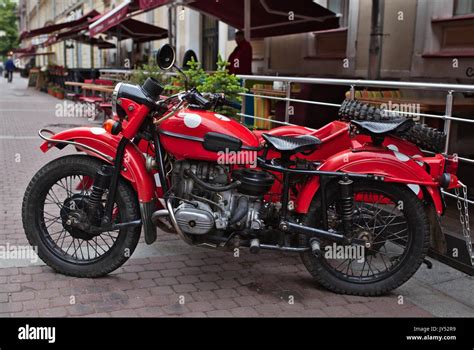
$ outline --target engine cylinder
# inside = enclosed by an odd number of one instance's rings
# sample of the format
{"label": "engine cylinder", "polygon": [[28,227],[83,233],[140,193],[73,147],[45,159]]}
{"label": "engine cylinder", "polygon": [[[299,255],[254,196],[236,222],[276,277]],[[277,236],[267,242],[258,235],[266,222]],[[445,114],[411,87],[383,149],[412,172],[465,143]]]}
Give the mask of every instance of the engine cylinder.
{"label": "engine cylinder", "polygon": [[233,180],[238,180],[242,183],[238,188],[238,192],[251,196],[262,196],[268,192],[272,186],[274,182],[274,178],[268,173],[264,171],[255,169],[246,168],[235,170],[232,174]]}

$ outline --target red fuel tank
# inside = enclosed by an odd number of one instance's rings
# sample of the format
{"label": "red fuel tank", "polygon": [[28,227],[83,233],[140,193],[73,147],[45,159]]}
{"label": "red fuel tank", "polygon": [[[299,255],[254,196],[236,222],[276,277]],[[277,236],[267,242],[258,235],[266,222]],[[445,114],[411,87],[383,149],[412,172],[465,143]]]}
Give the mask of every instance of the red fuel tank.
{"label": "red fuel tank", "polygon": [[[188,109],[184,109],[174,116],[161,123],[159,127],[160,140],[165,150],[174,156],[178,159],[192,159],[210,161],[218,161],[221,156],[219,150],[223,151],[227,148],[232,150],[236,143],[241,143],[240,153],[251,152],[258,150],[259,142],[255,134],[247,128],[233,119],[217,113],[207,111]],[[216,150],[216,143],[209,145],[208,140],[212,138],[215,142],[216,137],[218,146]]]}

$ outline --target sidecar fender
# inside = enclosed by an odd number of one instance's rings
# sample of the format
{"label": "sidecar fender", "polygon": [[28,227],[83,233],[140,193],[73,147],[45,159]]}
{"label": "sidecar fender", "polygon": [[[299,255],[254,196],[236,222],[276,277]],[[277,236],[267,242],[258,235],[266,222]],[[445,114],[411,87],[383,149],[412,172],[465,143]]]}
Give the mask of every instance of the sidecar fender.
{"label": "sidecar fender", "polygon": [[[126,147],[123,162],[123,168],[121,175],[132,184],[133,188],[137,191],[138,197],[140,203],[150,203],[155,197],[155,184],[151,175],[147,172],[145,164],[145,157],[136,146],[129,143]],[[102,128],[98,127],[77,127],[60,132],[50,137],[52,139],[57,140],[74,141],[91,147],[115,159],[115,157],[118,145],[121,137],[112,135]],[[39,148],[45,153],[52,148],[56,147],[61,149],[65,147],[65,144],[45,141]],[[111,161],[88,150],[76,147],[78,150],[105,161],[111,164]]]}
{"label": "sidecar fender", "polygon": [[[431,198],[436,210],[440,216],[443,212],[443,203],[440,192],[438,183],[428,174],[424,168],[411,158],[401,153],[389,150],[383,151],[379,150],[375,151],[365,150],[345,150],[334,155],[325,161],[318,169],[325,171],[339,171],[351,173],[368,174],[372,174],[383,176],[385,182],[391,182],[405,184],[415,193],[422,199],[425,191]],[[315,176],[309,180],[299,193],[295,203],[295,211],[299,213],[304,214],[308,212],[312,199],[318,190],[320,185],[319,177]]]}

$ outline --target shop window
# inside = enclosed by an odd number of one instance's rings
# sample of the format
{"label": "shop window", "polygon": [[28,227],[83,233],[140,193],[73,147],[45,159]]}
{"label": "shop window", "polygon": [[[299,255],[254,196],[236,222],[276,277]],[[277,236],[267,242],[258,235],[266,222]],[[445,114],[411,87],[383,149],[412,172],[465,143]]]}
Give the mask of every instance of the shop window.
{"label": "shop window", "polygon": [[337,28],[339,29],[322,31],[313,33],[315,38],[314,40],[315,44],[315,58],[332,58],[337,59],[346,57],[347,37],[347,28]]}
{"label": "shop window", "polygon": [[348,1],[346,0],[328,0],[327,4],[327,8],[331,11],[333,12],[340,17],[339,24],[342,28],[343,27],[347,26],[348,8]]}
{"label": "shop window", "polygon": [[474,0],[455,0],[454,3],[454,13],[452,13],[456,16],[461,15],[473,14],[474,12]]}
{"label": "shop window", "polygon": [[474,57],[474,15],[473,8],[474,0],[464,1],[459,0],[455,2],[454,15],[450,17],[432,18],[433,32],[439,39],[439,46],[438,51],[423,54],[424,57]]}

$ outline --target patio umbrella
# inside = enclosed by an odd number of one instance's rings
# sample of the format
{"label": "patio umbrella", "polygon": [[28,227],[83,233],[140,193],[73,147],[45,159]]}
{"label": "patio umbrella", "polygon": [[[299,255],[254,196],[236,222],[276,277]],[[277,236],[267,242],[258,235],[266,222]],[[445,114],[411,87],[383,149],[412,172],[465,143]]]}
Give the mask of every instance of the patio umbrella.
{"label": "patio umbrella", "polygon": [[101,38],[91,38],[84,34],[80,33],[76,33],[72,34],[68,32],[64,33],[60,33],[52,36],[41,46],[46,47],[65,40],[74,40],[84,44],[88,44],[93,46],[97,46],[100,49],[111,49],[117,47],[112,43],[108,42]]}
{"label": "patio umbrella", "polygon": [[117,40],[117,61],[120,62],[120,48],[118,44],[120,40],[130,39],[138,43],[147,42],[162,39],[168,37],[168,32],[166,29],[140,21],[132,19],[127,16],[133,1],[127,0],[112,10],[106,13],[89,25],[89,36],[92,37],[100,33],[104,33],[110,36],[114,36]]}
{"label": "patio umbrella", "polygon": [[[289,1],[273,0],[184,0],[179,5],[185,5],[200,12],[208,15],[228,24],[235,28],[245,30],[247,38],[259,38],[293,34],[321,30],[334,29],[339,27],[339,18],[331,11],[317,4],[312,0],[293,0]],[[146,11],[167,4],[173,3],[173,0],[139,0],[139,8]]]}
{"label": "patio umbrella", "polygon": [[271,0],[219,0],[218,7],[215,0],[192,0],[185,2],[188,6],[218,19],[230,25],[235,28],[246,30],[246,34],[253,38],[259,38],[293,34],[314,31],[332,29],[339,27],[339,20],[334,13],[310,0],[293,0],[289,1]]}
{"label": "patio umbrella", "polygon": [[156,26],[140,21],[128,18],[102,32],[115,37],[119,40],[131,39],[136,42],[145,42],[157,40],[166,38],[168,36],[168,32],[166,29]]}

